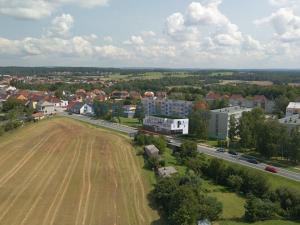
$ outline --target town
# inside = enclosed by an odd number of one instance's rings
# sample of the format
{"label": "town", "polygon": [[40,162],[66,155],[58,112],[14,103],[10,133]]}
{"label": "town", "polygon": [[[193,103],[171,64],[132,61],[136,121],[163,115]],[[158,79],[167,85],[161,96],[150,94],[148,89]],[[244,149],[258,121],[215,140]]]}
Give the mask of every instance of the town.
{"label": "town", "polygon": [[223,0],[154,0],[148,1],[126,0],[0,0],[0,225],[300,225],[300,0],[259,0],[245,1]]}

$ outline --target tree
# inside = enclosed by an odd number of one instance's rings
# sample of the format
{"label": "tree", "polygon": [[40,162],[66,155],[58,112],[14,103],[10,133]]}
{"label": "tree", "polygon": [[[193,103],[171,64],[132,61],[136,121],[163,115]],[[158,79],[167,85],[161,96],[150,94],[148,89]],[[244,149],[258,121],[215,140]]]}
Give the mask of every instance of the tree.
{"label": "tree", "polygon": [[229,132],[229,138],[232,143],[235,139],[238,133],[237,121],[234,115],[231,115],[230,118],[229,127],[230,125]]}
{"label": "tree", "polygon": [[144,109],[142,105],[143,104],[139,104],[139,106],[138,104],[135,112],[134,117],[135,119],[136,117],[139,121],[139,123],[142,123],[145,116]]}
{"label": "tree", "polygon": [[300,137],[299,128],[297,127],[293,129],[292,128],[290,135],[290,142],[288,146],[287,155],[288,158],[294,162],[297,163],[300,161]]}
{"label": "tree", "polygon": [[257,127],[260,124],[265,120],[264,114],[262,110],[263,109],[256,108],[249,112],[244,112],[241,117],[239,122],[238,129],[238,133],[240,137],[240,144],[244,147],[255,147],[255,138]]}
{"label": "tree", "polygon": [[192,112],[189,116],[189,127],[190,133],[194,135],[198,138],[207,139],[208,135],[208,129],[210,116],[210,112],[208,110],[204,110],[200,109],[202,110],[197,110]]}
{"label": "tree", "polygon": [[275,112],[279,117],[280,118],[284,116],[286,109],[286,108],[288,105],[290,101],[286,96],[281,95],[280,97],[279,95],[279,97],[275,99],[275,105],[274,110]]}
{"label": "tree", "polygon": [[276,215],[277,210],[278,210],[275,204],[270,201],[271,200],[265,199],[263,200],[258,198],[252,197],[249,199],[248,199],[245,205],[245,219],[250,222],[254,222],[262,220],[266,220],[274,218]]}
{"label": "tree", "polygon": [[94,112],[96,116],[96,117],[103,118],[107,117],[107,116],[109,113],[110,107],[109,103],[106,103],[98,101],[94,101],[93,108],[94,106]]}
{"label": "tree", "polygon": [[188,158],[192,158],[196,157],[198,152],[197,151],[197,144],[195,142],[189,141],[184,141],[179,152],[178,151],[179,155],[179,158],[180,156],[181,160],[184,160]]}
{"label": "tree", "polygon": [[236,192],[240,191],[241,188],[243,183],[243,178],[241,176],[237,175],[230,175],[227,179],[227,183],[230,188]]}
{"label": "tree", "polygon": [[273,120],[270,120],[263,122],[257,126],[256,133],[256,147],[259,152],[264,156],[268,158],[279,155],[283,155],[283,151],[286,146],[288,142],[288,132],[286,127],[282,125],[277,121]]}

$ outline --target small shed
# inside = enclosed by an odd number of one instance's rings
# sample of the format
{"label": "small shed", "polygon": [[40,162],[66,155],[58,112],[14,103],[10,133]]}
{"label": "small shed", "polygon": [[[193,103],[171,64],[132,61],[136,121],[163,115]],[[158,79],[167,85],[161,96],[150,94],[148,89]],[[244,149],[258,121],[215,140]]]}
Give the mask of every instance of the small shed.
{"label": "small shed", "polygon": [[212,225],[212,224],[209,220],[205,219],[206,220],[202,220],[198,221],[197,225]]}
{"label": "small shed", "polygon": [[177,173],[177,171],[174,167],[170,166],[168,167],[163,167],[158,169],[158,175],[161,177],[170,177],[172,175]]}
{"label": "small shed", "polygon": [[149,146],[145,146],[144,150],[148,157],[159,157],[159,149],[157,149],[155,145],[147,145]]}

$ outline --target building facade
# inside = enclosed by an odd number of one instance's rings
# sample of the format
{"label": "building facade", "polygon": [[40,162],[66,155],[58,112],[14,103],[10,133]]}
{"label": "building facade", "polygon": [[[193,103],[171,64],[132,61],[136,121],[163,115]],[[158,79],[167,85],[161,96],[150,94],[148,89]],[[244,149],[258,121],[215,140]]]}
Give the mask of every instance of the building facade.
{"label": "building facade", "polygon": [[187,118],[190,113],[192,110],[194,103],[190,101],[176,100],[165,99],[155,98],[143,98],[142,100],[142,104],[144,108],[144,111],[145,115],[149,116],[156,115],[169,117],[170,116],[174,116],[182,118]]}
{"label": "building facade", "polygon": [[40,101],[36,104],[36,108],[38,112],[42,112],[45,115],[51,115],[55,114],[55,108],[54,104],[46,101]]}
{"label": "building facade", "polygon": [[290,130],[291,130],[297,127],[300,127],[300,114],[293,114],[295,115],[288,116],[284,118],[280,119],[279,118],[279,123],[284,125]]}
{"label": "building facade", "polygon": [[143,121],[143,127],[147,129],[156,132],[166,134],[184,134],[184,135],[188,134],[189,130],[189,119],[175,119],[159,117],[151,116],[146,116]]}
{"label": "building facade", "polygon": [[211,110],[211,112],[209,124],[209,135],[211,138],[215,138],[224,140],[228,138],[229,134],[230,124],[230,119],[233,115],[238,122],[244,112],[248,112],[252,110],[251,108],[246,108],[238,106],[234,106],[236,107],[231,107],[220,109],[215,110]]}
{"label": "building facade", "polygon": [[292,116],[296,114],[300,114],[300,102],[290,102],[286,109],[286,117],[288,117]]}

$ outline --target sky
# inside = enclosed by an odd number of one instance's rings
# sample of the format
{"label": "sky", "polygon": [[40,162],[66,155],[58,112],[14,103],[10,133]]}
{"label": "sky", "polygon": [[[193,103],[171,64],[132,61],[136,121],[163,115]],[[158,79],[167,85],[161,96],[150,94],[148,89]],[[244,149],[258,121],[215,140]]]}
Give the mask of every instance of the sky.
{"label": "sky", "polygon": [[229,69],[264,69],[275,68],[286,69],[300,69],[300,0],[147,0],[0,0],[0,66],[85,66],[108,67],[138,67],[193,68],[206,69],[210,68]]}

